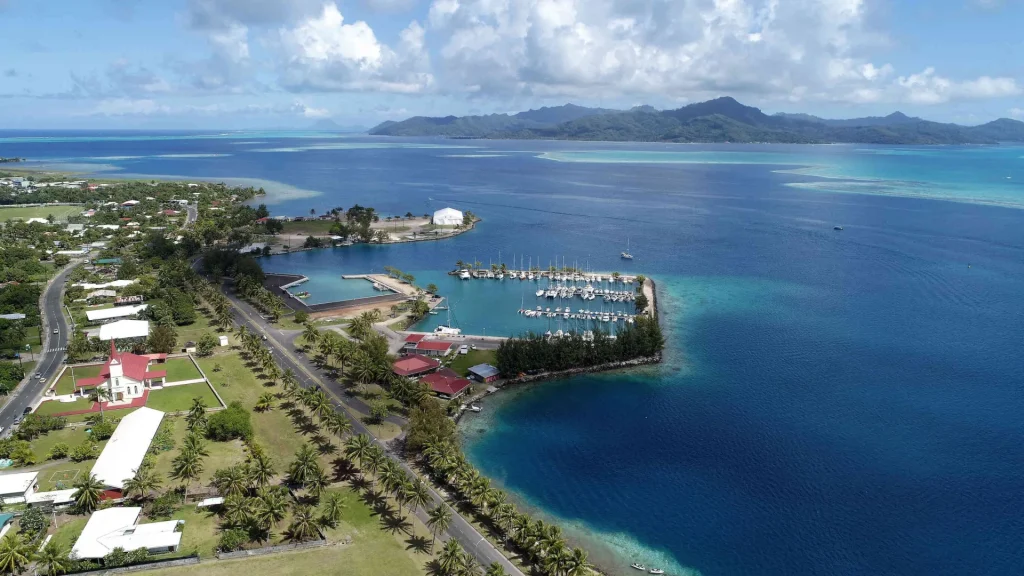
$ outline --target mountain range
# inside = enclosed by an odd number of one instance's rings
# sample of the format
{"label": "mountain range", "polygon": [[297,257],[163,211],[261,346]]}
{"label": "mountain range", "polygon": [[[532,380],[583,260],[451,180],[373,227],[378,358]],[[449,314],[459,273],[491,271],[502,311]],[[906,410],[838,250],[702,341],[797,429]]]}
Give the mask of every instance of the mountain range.
{"label": "mountain range", "polygon": [[371,129],[369,134],[388,136],[434,136],[456,138],[545,139],[574,140],[714,143],[718,142],[928,144],[993,144],[1001,142],[1024,142],[1024,122],[1003,118],[976,127],[934,122],[896,112],[887,116],[834,120],[803,114],[765,114],[757,108],[744,105],[729,96],[670,110],[658,110],[649,106],[639,106],[629,110],[590,108],[569,104],[512,114],[494,114],[482,116],[413,117],[399,122],[387,121]]}

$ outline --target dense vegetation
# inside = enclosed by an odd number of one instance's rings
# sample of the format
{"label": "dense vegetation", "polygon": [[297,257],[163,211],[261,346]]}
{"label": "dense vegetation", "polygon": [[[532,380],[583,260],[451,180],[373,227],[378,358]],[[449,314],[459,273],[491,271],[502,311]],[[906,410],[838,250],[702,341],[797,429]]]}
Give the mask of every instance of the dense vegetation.
{"label": "dense vegetation", "polygon": [[511,116],[501,115],[435,118],[416,117],[400,122],[385,123],[371,130],[371,134],[403,136],[438,136],[459,137],[671,142],[869,143],[884,144],[942,144],[993,143],[1007,141],[1024,142],[1024,122],[1004,118],[983,125],[970,127],[932,122],[896,113],[883,118],[866,118],[843,120],[827,120],[803,114],[786,114],[766,115],[756,108],[745,106],[731,98],[725,97],[672,110],[659,111],[646,105],[627,111],[588,109],[589,113],[578,113],[569,118],[555,114],[539,115],[532,111]]}
{"label": "dense vegetation", "polygon": [[496,366],[504,377],[511,377],[534,370],[557,371],[600,365],[659,355],[663,347],[664,339],[658,322],[647,316],[636,316],[636,323],[619,330],[614,340],[602,331],[595,331],[593,341],[588,341],[578,334],[572,334],[559,338],[550,338],[532,333],[518,338],[511,338],[501,343],[497,351]]}

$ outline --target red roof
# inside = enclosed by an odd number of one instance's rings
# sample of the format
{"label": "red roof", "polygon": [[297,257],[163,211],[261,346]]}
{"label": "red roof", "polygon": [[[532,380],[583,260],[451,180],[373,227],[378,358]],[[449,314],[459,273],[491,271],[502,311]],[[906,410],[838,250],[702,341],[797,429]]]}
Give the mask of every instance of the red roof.
{"label": "red roof", "polygon": [[393,372],[400,376],[411,376],[428,372],[435,369],[441,365],[438,361],[420,355],[412,354],[399,359],[393,363]]}
{"label": "red roof", "polygon": [[417,343],[424,339],[427,336],[424,334],[410,334],[405,338],[405,342],[412,343]]}
{"label": "red roof", "polygon": [[96,386],[108,380],[111,372],[110,367],[112,362],[116,360],[121,366],[122,372],[126,377],[141,382],[147,379],[166,377],[166,370],[149,371],[148,367],[151,360],[148,356],[134,354],[127,352],[117,352],[113,340],[111,340],[111,353],[99,376],[90,378],[84,378],[77,381],[75,386],[80,388]]}
{"label": "red roof", "polygon": [[453,344],[449,342],[439,341],[420,341],[415,348],[418,350],[443,351],[449,350]]}
{"label": "red roof", "polygon": [[454,397],[466,389],[472,383],[467,379],[463,378],[449,368],[443,368],[434,373],[422,377],[421,380],[429,385],[432,391]]}
{"label": "red roof", "polygon": [[175,210],[167,209],[163,210],[163,214],[169,216],[171,216],[179,214],[179,212]]}

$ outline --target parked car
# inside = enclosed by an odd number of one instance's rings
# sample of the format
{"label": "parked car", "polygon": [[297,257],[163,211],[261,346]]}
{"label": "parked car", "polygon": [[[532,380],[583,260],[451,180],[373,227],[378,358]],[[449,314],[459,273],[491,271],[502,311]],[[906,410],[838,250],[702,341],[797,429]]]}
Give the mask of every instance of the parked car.
{"label": "parked car", "polygon": [[29,407],[24,408],[23,412],[23,416],[32,413],[32,407],[29,406]]}
{"label": "parked car", "polygon": [[461,345],[458,350],[459,355],[464,355],[468,354],[470,348],[466,345]]}

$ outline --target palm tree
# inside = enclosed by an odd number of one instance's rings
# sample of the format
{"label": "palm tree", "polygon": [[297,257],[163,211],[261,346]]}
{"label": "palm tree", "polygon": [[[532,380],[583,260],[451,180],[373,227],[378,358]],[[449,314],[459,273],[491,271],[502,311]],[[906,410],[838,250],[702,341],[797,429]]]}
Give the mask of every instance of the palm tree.
{"label": "palm tree", "polygon": [[322,390],[315,390],[314,394],[311,397],[311,410],[316,416],[322,419],[326,417],[329,414],[334,412],[334,408],[325,392]]}
{"label": "palm tree", "polygon": [[246,468],[250,483],[254,486],[259,488],[267,486],[273,478],[276,472],[274,468],[272,459],[267,455],[261,451],[251,455],[247,463]]}
{"label": "palm tree", "polygon": [[4,537],[0,542],[0,572],[11,574],[20,573],[27,567],[31,560],[32,556],[32,548],[24,541],[23,536],[19,533],[12,532]]}
{"label": "palm tree", "polygon": [[194,430],[204,428],[207,422],[206,409],[204,401],[199,396],[192,399],[192,404],[186,417],[187,426],[189,430]]}
{"label": "palm tree", "polygon": [[580,548],[573,548],[567,564],[566,576],[588,576],[594,567],[588,562],[588,555],[586,551]]}
{"label": "palm tree", "polygon": [[319,501],[330,484],[330,480],[321,466],[317,465],[308,476],[304,485],[308,492],[315,500]]}
{"label": "palm tree", "polygon": [[264,412],[269,410],[273,408],[273,405],[276,398],[273,393],[269,392],[264,392],[259,398],[256,404],[255,403],[254,409],[259,412]]}
{"label": "palm tree", "polygon": [[478,561],[472,554],[464,553],[462,560],[462,566],[459,573],[459,576],[480,576],[481,567]]}
{"label": "palm tree", "polygon": [[450,508],[443,502],[432,508],[428,513],[427,525],[431,528],[432,536],[431,547],[432,549],[438,533],[446,532],[451,523],[452,517],[452,513]]}
{"label": "palm tree", "polygon": [[[386,463],[390,461],[379,446],[373,445],[371,449],[364,467],[369,472],[375,477],[386,465]],[[371,490],[375,489],[375,481],[373,477],[371,477]]]}
{"label": "palm tree", "polygon": [[181,450],[193,451],[202,457],[210,456],[207,448],[207,444],[203,437],[195,432],[191,432],[186,436]]}
{"label": "palm tree", "polygon": [[80,478],[74,483],[75,492],[73,496],[76,505],[81,512],[88,514],[94,511],[98,506],[101,495],[105,486],[98,479],[95,475],[91,474]]}
{"label": "palm tree", "polygon": [[313,539],[319,536],[318,530],[313,508],[308,505],[297,505],[293,507],[292,518],[288,528],[289,538],[296,541],[305,541]]}
{"label": "palm tree", "polygon": [[414,478],[409,487],[408,496],[407,500],[413,514],[421,507],[426,508],[433,500],[427,487],[419,478]]}
{"label": "palm tree", "polygon": [[340,337],[336,342],[333,354],[340,364],[340,371],[344,373],[345,364],[351,360],[357,348],[353,342]]}
{"label": "palm tree", "polygon": [[351,374],[360,384],[365,384],[373,381],[376,373],[376,367],[372,360],[364,352],[359,352],[352,357],[352,367]]}
{"label": "palm tree", "polygon": [[217,470],[214,474],[212,485],[217,489],[219,493],[225,496],[238,496],[243,495],[248,491],[250,483],[247,477],[247,471],[245,467],[241,465],[237,465],[226,468]]}
{"label": "palm tree", "polygon": [[133,477],[125,481],[123,487],[124,495],[130,498],[133,497],[142,500],[146,500],[151,492],[158,490],[161,486],[161,482],[159,478],[152,469],[148,466],[143,465],[138,469]]}
{"label": "palm tree", "polygon": [[270,381],[276,384],[277,380],[281,377],[281,370],[275,363],[271,363],[266,367],[265,372]]}
{"label": "palm tree", "polygon": [[488,566],[484,576],[507,576],[505,571],[499,562],[495,562]]}
{"label": "palm tree", "polygon": [[56,576],[65,573],[71,567],[70,552],[70,548],[58,541],[51,539],[39,552],[36,557],[37,567],[42,569],[42,572],[49,576]]}
{"label": "palm tree", "polygon": [[312,346],[316,346],[321,334],[319,330],[311,323],[307,322],[304,326],[302,336],[308,348]]}
{"label": "palm tree", "polygon": [[103,418],[104,409],[103,404],[111,399],[111,390],[101,385],[93,389],[90,393],[90,400],[99,404],[100,408],[100,419]]}
{"label": "palm tree", "polygon": [[315,449],[310,444],[305,444],[297,450],[295,459],[290,465],[288,469],[289,483],[304,486],[307,481],[319,466]]}
{"label": "palm tree", "polygon": [[203,470],[203,455],[196,451],[183,447],[182,451],[176,456],[172,462],[172,472],[171,477],[182,481],[185,492],[185,497],[187,500],[187,492],[189,484],[199,478]]}
{"label": "palm tree", "polygon": [[284,495],[281,490],[269,488],[261,488],[257,498],[257,503],[254,512],[254,518],[259,528],[264,532],[268,534],[272,531],[273,527],[285,517],[287,513],[287,503]]}
{"label": "palm tree", "polygon": [[326,429],[339,438],[342,438],[352,430],[352,425],[349,419],[340,413],[331,411],[333,412],[327,414],[323,422]]}
{"label": "palm tree", "polygon": [[463,565],[463,550],[456,540],[453,538],[446,541],[444,546],[438,558],[438,564],[442,574],[445,576],[457,576]]}
{"label": "palm tree", "polygon": [[372,441],[368,435],[364,434],[359,434],[348,439],[345,444],[345,454],[347,458],[355,461],[362,468],[369,458],[372,451],[373,445]]}
{"label": "palm tree", "polygon": [[340,522],[345,505],[341,494],[334,492],[329,494],[322,504],[322,520],[324,524],[331,527],[335,527]]}
{"label": "palm tree", "polygon": [[252,512],[251,501],[242,494],[234,494],[226,497],[222,509],[223,517],[228,525],[237,527],[242,526],[249,522]]}

